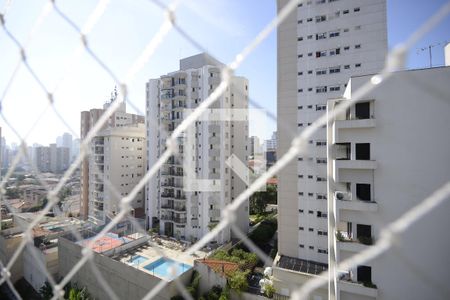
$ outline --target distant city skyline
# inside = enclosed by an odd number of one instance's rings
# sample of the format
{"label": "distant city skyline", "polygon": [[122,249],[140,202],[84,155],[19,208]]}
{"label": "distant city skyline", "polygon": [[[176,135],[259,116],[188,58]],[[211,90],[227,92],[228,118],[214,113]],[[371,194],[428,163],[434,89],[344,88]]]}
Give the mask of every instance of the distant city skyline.
{"label": "distant city skyline", "polygon": [[[2,113],[20,135],[24,136],[33,128],[26,141],[29,146],[35,143],[46,145],[52,143],[61,132],[70,132],[75,140],[80,135],[79,112],[95,107],[99,107],[108,100],[116,84],[85,51],[54,94],[55,107],[70,128],[66,128],[50,108],[44,109],[48,103],[48,98],[22,64],[2,104]],[[193,37],[207,50],[221,61],[230,62],[276,14],[275,1],[231,1],[219,0],[206,4],[199,0],[181,2],[176,14],[180,27]],[[114,2],[110,4],[88,37],[90,47],[121,79],[152,38],[163,21],[163,12],[150,2],[136,2],[129,3]],[[51,12],[36,32],[27,50],[27,61],[47,88],[51,89],[64,72],[66,63],[73,51],[79,44],[79,36],[55,12]],[[250,98],[276,116],[276,32],[272,33],[246,60],[235,74],[247,77],[251,83],[249,87]],[[131,111],[144,116],[145,104],[145,83],[148,79],[178,68],[177,62],[180,58],[200,53],[201,49],[196,49],[172,30],[129,87],[130,102],[140,111]],[[427,2],[422,1],[390,0],[388,4],[388,36],[389,48],[404,40],[443,5],[446,1],[442,0]],[[450,40],[446,29],[450,27],[450,18],[448,17],[412,48],[408,60],[408,68],[423,68],[429,66],[428,51],[420,51],[429,45],[442,44],[432,48],[433,65],[443,65],[443,42]],[[38,1],[30,3],[12,2],[6,17],[6,26],[21,43],[25,43],[28,34],[46,1]],[[19,56],[19,50],[1,30],[0,41],[3,46],[0,62],[3,66],[0,75],[0,94],[5,89]],[[81,3],[61,2],[57,6],[81,27],[95,6],[94,2]],[[250,135],[256,135],[262,140],[269,139],[272,132],[276,130],[276,121],[272,120],[263,126],[255,122],[250,122]],[[0,117],[2,133],[8,144],[18,143],[18,138]],[[404,7],[408,7],[409,17],[403,18]],[[38,123],[34,124],[39,115],[43,115]],[[253,13],[256,5],[259,13]],[[218,44],[217,35],[221,40]],[[6,1],[0,1],[1,6]]]}

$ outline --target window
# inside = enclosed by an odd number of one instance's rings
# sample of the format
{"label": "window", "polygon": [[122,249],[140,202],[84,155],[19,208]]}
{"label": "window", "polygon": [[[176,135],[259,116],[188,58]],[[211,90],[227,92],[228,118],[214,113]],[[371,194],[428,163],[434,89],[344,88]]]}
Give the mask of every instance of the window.
{"label": "window", "polygon": [[340,86],[331,86],[330,89],[331,93],[333,91],[339,91],[340,90]]}
{"label": "window", "polygon": [[360,10],[360,8],[358,7],[356,8],[354,8],[354,12],[359,12]]}
{"label": "window", "polygon": [[326,56],[327,52],[325,51],[316,51],[316,58],[322,57]]}
{"label": "window", "polygon": [[298,24],[302,24],[303,22],[303,20],[298,20]]}
{"label": "window", "polygon": [[312,53],[308,53],[309,58],[311,55],[312,57]]}
{"label": "window", "polygon": [[314,246],[309,246],[309,249],[314,250]]}
{"label": "window", "polygon": [[298,72],[299,77],[300,76],[303,75],[303,72]]}
{"label": "window", "polygon": [[349,10],[343,10],[343,14],[348,14],[349,12]]}
{"label": "window", "polygon": [[355,104],[355,115],[356,119],[369,119],[370,117],[370,103],[368,102],[362,102],[364,103],[359,103]]}
{"label": "window", "polygon": [[297,176],[299,177],[297,178],[303,178],[303,175],[301,174]]}
{"label": "window", "polygon": [[302,58],[303,56],[303,54],[299,54],[298,57],[298,58]]}
{"label": "window", "polygon": [[316,75],[326,75],[327,74],[327,70],[325,69],[318,69],[320,70],[316,70]]}
{"label": "window", "polygon": [[303,109],[303,106],[298,106],[299,111],[300,110]]}
{"label": "window", "polygon": [[318,23],[326,21],[326,15],[322,15],[320,16],[316,16],[315,20],[317,24]]}
{"label": "window", "polygon": [[313,193],[308,193],[308,196],[311,197],[313,196]]}
{"label": "window", "polygon": [[308,88],[309,93],[311,90],[312,92],[312,88]]}
{"label": "window", "polygon": [[303,209],[299,209],[299,213],[303,213],[305,211]]}
{"label": "window", "polygon": [[314,177],[312,175],[308,175],[308,179],[312,179]]}
{"label": "window", "polygon": [[302,244],[299,245],[300,248],[304,248],[304,245]]}
{"label": "window", "polygon": [[371,201],[371,186],[370,184],[356,183],[356,196],[358,200],[365,201]]}
{"label": "window", "polygon": [[309,210],[308,212],[309,214],[313,214],[315,213],[311,210]]}
{"label": "window", "polygon": [[370,160],[370,143],[356,143],[355,146],[356,154],[355,156],[356,160]]}
{"label": "window", "polygon": [[331,31],[329,34],[329,36],[330,38],[337,37],[340,35],[340,31],[338,30],[334,31]]}
{"label": "window", "polygon": [[297,193],[300,195],[298,196],[303,196],[304,193],[302,192]]}
{"label": "window", "polygon": [[303,92],[303,89],[298,89],[299,94],[300,93]]}
{"label": "window", "polygon": [[329,68],[329,73],[331,74],[340,73],[340,66],[336,67],[333,67]]}
{"label": "window", "polygon": [[311,18],[307,18],[307,22],[312,22],[313,19]]}
{"label": "window", "polygon": [[312,39],[313,36],[312,35],[308,35],[307,38],[308,39]]}
{"label": "window", "polygon": [[344,34],[345,33],[349,32],[349,30],[350,29],[346,28],[344,29],[343,30]]}
{"label": "window", "polygon": [[298,127],[303,127],[303,123],[298,123]]}
{"label": "window", "polygon": [[303,161],[303,159],[304,158],[300,157],[299,156],[298,161]]}
{"label": "window", "polygon": [[308,109],[312,109],[313,106],[312,105],[308,105],[307,107]]}
{"label": "window", "polygon": [[319,33],[317,34],[316,35],[316,40],[326,39],[326,33]]}
{"label": "window", "polygon": [[355,44],[355,49],[360,49],[361,47],[360,43],[359,45],[358,43],[356,46]]}
{"label": "window", "polygon": [[350,65],[344,65],[344,69],[350,69]]}
{"label": "window", "polygon": [[344,49],[344,51],[347,51],[351,48],[349,46],[345,46]]}
{"label": "window", "polygon": [[340,48],[335,48],[337,49],[333,49],[329,51],[330,56],[339,55],[340,53]]}
{"label": "window", "polygon": [[312,74],[312,70],[308,70],[308,74]]}
{"label": "window", "polygon": [[320,104],[322,105],[316,105],[316,111],[326,110],[326,105],[324,104]]}
{"label": "window", "polygon": [[358,266],[357,269],[357,281],[360,282],[365,282],[370,283],[372,282],[371,275],[371,267],[369,266]]}
{"label": "window", "polygon": [[318,249],[318,253],[324,254],[328,254],[328,250],[324,249]]}
{"label": "window", "polygon": [[356,69],[357,68],[361,67],[361,63],[357,63],[359,64],[355,64]]}
{"label": "window", "polygon": [[298,37],[297,40],[299,41],[303,41],[303,37]]}
{"label": "window", "polygon": [[307,229],[310,231],[308,232],[313,232],[315,230],[312,228]]}
{"label": "window", "polygon": [[303,231],[304,229],[304,227],[299,227],[299,230]]}
{"label": "window", "polygon": [[327,91],[327,86],[318,86],[320,87],[316,87],[316,93],[326,93]]}

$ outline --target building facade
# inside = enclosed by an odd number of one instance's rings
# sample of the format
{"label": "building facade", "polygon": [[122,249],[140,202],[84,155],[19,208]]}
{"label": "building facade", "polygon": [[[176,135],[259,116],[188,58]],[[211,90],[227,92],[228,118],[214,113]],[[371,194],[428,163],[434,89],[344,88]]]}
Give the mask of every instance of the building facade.
{"label": "building facade", "polygon": [[[295,133],[299,134],[326,111],[326,101],[330,98],[341,96],[350,76],[377,72],[382,68],[387,50],[386,15],[386,0],[362,1],[345,0],[329,1],[308,1],[301,4],[278,28],[278,123],[279,133],[278,140],[278,158],[282,156],[291,146]],[[279,254],[311,262],[328,263],[327,229],[326,144],[326,129],[322,128],[309,140],[307,152],[298,157],[297,163],[290,164],[279,173],[278,199],[279,211]],[[278,8],[281,9],[288,1],[278,0]]]}
{"label": "building facade", "polygon": [[[170,158],[160,170],[158,176],[154,176],[148,185],[146,213],[149,227],[159,228],[160,233],[183,240],[194,241],[199,239],[212,229],[221,219],[221,210],[246,188],[246,184],[224,162],[234,154],[246,167],[249,152],[248,127],[248,119],[239,121],[210,119],[202,117],[178,141],[178,153]],[[152,167],[166,149],[166,141],[177,125],[181,123],[190,109],[195,109],[211,94],[221,81],[221,64],[204,53],[180,60],[180,70],[179,70],[149,81],[147,85],[147,116],[148,168]],[[214,109],[236,109],[247,112],[248,104],[248,80],[242,77],[233,76],[227,91],[209,108]],[[243,232],[248,231],[248,203],[246,202],[239,211],[236,222]],[[197,179],[212,182],[217,188],[213,191],[204,186],[192,187],[190,182]],[[230,240],[231,232],[229,228],[216,237],[215,242],[222,243]],[[190,166],[185,170],[186,163]]]}
{"label": "building facade", "polygon": [[[278,142],[277,157],[282,157],[291,146],[293,138],[300,133],[326,112],[327,99],[342,96],[350,76],[377,72],[383,68],[387,47],[386,0],[321,0],[302,2],[278,27],[277,43],[278,87],[277,97],[278,127]],[[278,175],[278,241],[279,267],[289,269],[291,265],[299,273],[312,273],[328,265],[327,197],[327,165],[326,128],[322,127],[308,142],[308,148],[300,155],[295,163],[288,164]],[[289,296],[291,289],[284,287],[277,292]],[[278,11],[289,1],[278,0]]]}
{"label": "building facade", "polygon": [[[449,239],[439,238],[446,236],[450,222],[447,216],[450,206],[447,201],[418,220],[403,233],[395,237],[396,244],[376,259],[348,270],[337,270],[334,265],[370,247],[381,238],[382,231],[387,224],[395,221],[446,183],[450,177],[450,163],[448,157],[450,142],[448,138],[435,138],[442,135],[446,136],[450,129],[449,119],[450,107],[446,101],[450,92],[448,81],[450,77],[450,67],[396,72],[378,87],[360,99],[345,112],[337,115],[328,125],[328,192],[330,215],[330,230],[336,229],[330,236],[330,269],[334,275],[331,292],[339,299],[437,299],[446,297],[446,280],[450,275],[448,268],[441,268],[450,262],[446,249],[450,244]],[[357,89],[372,78],[368,76],[352,77],[342,99],[328,101],[328,113],[333,113],[338,106],[350,100]]]}
{"label": "building facade", "polygon": [[[144,116],[128,113],[126,111],[126,103],[122,102],[119,107],[110,117],[106,123],[102,126],[102,130],[113,127],[122,127],[130,125],[144,124],[145,120]],[[88,133],[95,125],[105,111],[112,103],[112,102],[117,100],[118,95],[116,91],[111,96],[110,101],[104,104],[103,109],[93,109],[81,112],[81,121],[80,131],[81,143]],[[81,181],[80,188],[81,186],[80,201],[80,214],[83,219],[87,219],[89,214],[89,193],[90,189],[89,184],[89,158],[85,157],[81,164]]]}
{"label": "building facade", "polygon": [[[136,124],[133,126],[111,127],[100,132],[91,140],[91,151],[93,154],[89,156],[89,220],[95,224],[99,225],[104,224],[115,216],[120,209],[120,201],[123,197],[127,196],[142,178],[146,171],[145,153],[146,155],[145,128],[145,124]],[[134,210],[134,216],[142,216],[144,211],[144,189],[138,192],[138,194],[133,200],[131,205]]]}

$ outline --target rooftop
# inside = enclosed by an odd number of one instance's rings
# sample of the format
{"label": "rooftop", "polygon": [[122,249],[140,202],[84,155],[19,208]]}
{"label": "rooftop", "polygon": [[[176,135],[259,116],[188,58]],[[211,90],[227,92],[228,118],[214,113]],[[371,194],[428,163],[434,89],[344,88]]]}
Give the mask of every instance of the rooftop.
{"label": "rooftop", "polygon": [[323,272],[327,270],[327,264],[320,263],[312,261],[303,260],[303,259],[296,258],[285,256],[281,256],[277,264],[278,267],[299,272],[312,274],[314,275],[318,275]]}

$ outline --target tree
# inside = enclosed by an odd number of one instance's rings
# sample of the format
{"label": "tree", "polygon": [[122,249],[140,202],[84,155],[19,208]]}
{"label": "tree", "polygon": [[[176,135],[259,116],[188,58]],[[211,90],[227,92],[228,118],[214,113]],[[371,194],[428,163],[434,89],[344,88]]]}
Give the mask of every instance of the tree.
{"label": "tree", "polygon": [[39,289],[39,293],[42,297],[44,300],[48,300],[52,298],[53,296],[53,289],[51,285],[48,281],[45,281],[44,285]]}
{"label": "tree", "polygon": [[249,273],[249,271],[234,271],[229,280],[229,284],[230,288],[234,290],[239,294],[240,294],[248,289],[248,284],[247,277]]}
{"label": "tree", "polygon": [[264,198],[264,196],[263,192],[255,192],[250,198],[250,213],[253,214],[261,214],[265,212],[267,204]]}

